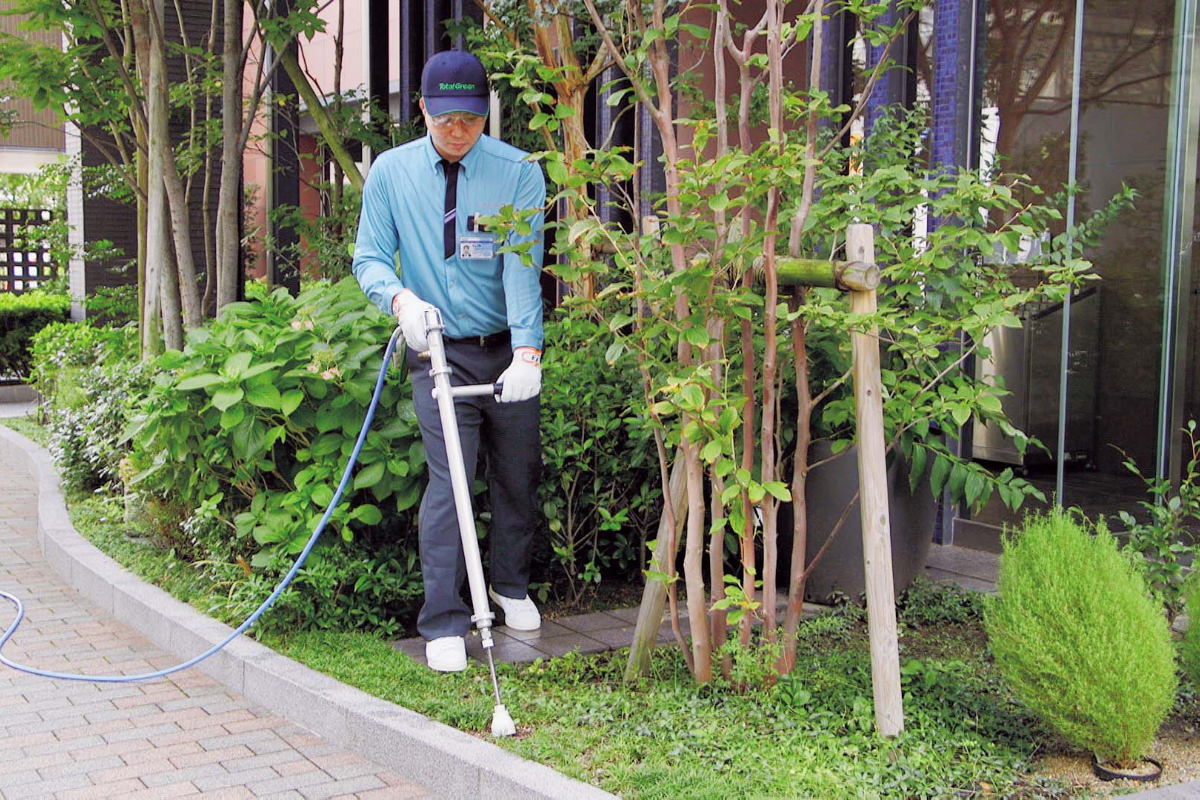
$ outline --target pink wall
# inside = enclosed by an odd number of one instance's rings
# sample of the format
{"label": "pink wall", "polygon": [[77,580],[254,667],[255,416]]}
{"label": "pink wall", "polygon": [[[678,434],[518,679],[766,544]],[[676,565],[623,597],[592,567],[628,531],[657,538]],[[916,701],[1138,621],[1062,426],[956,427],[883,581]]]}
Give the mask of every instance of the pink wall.
{"label": "pink wall", "polygon": [[[341,83],[342,92],[358,90],[364,82],[363,57],[363,13],[366,0],[336,0],[319,13],[326,24],[326,32],[317,34],[312,40],[301,40],[299,61],[310,77],[318,94],[325,95],[333,91],[334,81],[335,43],[339,4],[344,4],[344,48]],[[248,198],[246,213],[247,231],[257,228],[265,231],[265,204],[269,165],[261,141],[255,141],[266,130],[260,115],[243,158],[244,182],[258,186],[256,198]],[[388,48],[389,80],[394,81],[399,79],[399,54],[400,10],[398,2],[392,2],[386,39]],[[318,214],[317,193],[303,183],[319,177],[319,170],[312,163],[302,163],[301,201],[311,218]],[[258,53],[252,53],[244,79],[244,93],[249,97],[257,65]],[[248,245],[255,258],[256,267],[254,274],[262,274],[261,248],[252,240]],[[315,137],[301,136],[301,151],[312,153],[315,149]],[[247,24],[244,35],[249,35],[250,28]]]}

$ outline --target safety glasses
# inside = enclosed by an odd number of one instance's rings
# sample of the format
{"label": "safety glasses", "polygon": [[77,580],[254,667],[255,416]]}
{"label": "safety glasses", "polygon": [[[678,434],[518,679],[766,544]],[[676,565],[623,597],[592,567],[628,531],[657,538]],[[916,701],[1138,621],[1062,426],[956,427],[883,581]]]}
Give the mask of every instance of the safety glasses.
{"label": "safety glasses", "polygon": [[485,119],[485,116],[464,112],[453,112],[429,117],[428,118],[429,124],[434,127],[440,129],[446,129],[452,126],[461,124],[465,127],[470,128],[482,123]]}

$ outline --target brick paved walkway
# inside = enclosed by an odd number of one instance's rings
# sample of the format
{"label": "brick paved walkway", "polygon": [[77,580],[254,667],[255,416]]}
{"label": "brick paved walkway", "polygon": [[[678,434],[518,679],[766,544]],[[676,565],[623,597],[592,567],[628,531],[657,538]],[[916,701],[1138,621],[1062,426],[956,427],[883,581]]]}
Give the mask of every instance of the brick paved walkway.
{"label": "brick paved walkway", "polygon": [[[98,684],[46,680],[0,667],[0,799],[43,798],[153,797],[410,798],[431,796],[430,791],[258,708],[194,669],[144,684]],[[33,480],[0,452],[0,587],[23,598],[27,618],[3,652],[12,660],[58,671],[130,674],[166,667],[176,662],[135,631],[103,613],[67,585],[41,556],[36,537],[36,499]],[[0,628],[12,620],[11,605],[0,600]]]}

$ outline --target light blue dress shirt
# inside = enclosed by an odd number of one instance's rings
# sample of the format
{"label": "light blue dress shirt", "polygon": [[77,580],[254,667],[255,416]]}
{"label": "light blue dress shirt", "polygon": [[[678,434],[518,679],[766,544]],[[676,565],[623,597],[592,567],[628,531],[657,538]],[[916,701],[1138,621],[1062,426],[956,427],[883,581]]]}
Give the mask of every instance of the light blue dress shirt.
{"label": "light blue dress shirt", "polygon": [[[496,234],[494,247],[532,241],[533,266],[524,266],[518,253],[496,253],[492,258],[463,258],[458,245],[452,258],[444,258],[444,206],[446,183],[440,157],[428,135],[382,153],[372,165],[365,184],[352,270],[370,301],[390,316],[393,297],[405,287],[442,311],[447,337],[460,338],[486,335],[510,329],[513,348],[524,346],[543,348],[543,320],[540,279],[544,245],[542,239],[543,211],[531,219],[532,235],[522,236],[510,231],[505,242]],[[488,216],[511,204],[517,211],[545,206],[546,185],[539,165],[527,160],[529,153],[484,135],[460,161],[457,189],[456,241],[493,235],[467,230],[476,215]],[[395,273],[395,254],[399,252],[400,276]]]}

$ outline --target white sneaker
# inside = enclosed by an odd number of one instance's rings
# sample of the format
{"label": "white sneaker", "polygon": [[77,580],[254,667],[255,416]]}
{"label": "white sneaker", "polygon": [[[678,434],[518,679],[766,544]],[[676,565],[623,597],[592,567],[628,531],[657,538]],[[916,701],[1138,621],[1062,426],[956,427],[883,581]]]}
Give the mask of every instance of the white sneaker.
{"label": "white sneaker", "polygon": [[448,636],[434,639],[426,642],[425,647],[426,660],[429,668],[439,672],[457,672],[465,670],[467,666],[467,662],[464,637],[458,636]]}
{"label": "white sneaker", "polygon": [[490,587],[488,592],[491,599],[503,612],[506,626],[519,631],[534,631],[539,629],[541,624],[540,614],[536,606],[527,594],[523,599],[514,599],[501,596]]}

